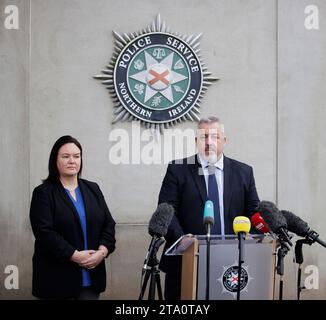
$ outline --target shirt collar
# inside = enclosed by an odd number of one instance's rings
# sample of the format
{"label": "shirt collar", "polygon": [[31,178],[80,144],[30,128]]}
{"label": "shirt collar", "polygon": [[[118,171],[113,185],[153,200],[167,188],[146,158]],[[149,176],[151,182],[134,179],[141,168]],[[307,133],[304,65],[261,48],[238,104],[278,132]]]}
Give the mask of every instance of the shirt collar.
{"label": "shirt collar", "polygon": [[[222,154],[219,160],[215,163],[214,162],[214,166],[218,168],[219,170],[223,170],[224,168],[224,154]],[[198,154],[198,158],[200,163],[203,168],[206,168],[208,165],[208,161],[203,158],[200,154]]]}

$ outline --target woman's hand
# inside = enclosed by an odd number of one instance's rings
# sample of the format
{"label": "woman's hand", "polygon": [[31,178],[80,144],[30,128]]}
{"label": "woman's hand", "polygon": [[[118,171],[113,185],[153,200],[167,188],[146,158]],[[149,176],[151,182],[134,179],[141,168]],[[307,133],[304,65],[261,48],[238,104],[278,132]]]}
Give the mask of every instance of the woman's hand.
{"label": "woman's hand", "polygon": [[75,250],[75,251],[71,257],[70,260],[78,264],[82,263],[84,261],[89,258],[92,254],[96,252],[95,250],[87,250],[81,251]]}
{"label": "woman's hand", "polygon": [[76,263],[80,266],[87,269],[92,269],[102,262],[103,259],[109,254],[108,250],[105,246],[101,245],[100,245],[98,250],[91,250],[77,251],[76,249],[70,260]]}
{"label": "woman's hand", "polygon": [[95,268],[98,264],[100,264],[105,257],[105,256],[102,250],[99,250],[95,251],[90,255],[86,257],[87,258],[83,260],[78,264],[82,267],[87,269],[91,269]]}

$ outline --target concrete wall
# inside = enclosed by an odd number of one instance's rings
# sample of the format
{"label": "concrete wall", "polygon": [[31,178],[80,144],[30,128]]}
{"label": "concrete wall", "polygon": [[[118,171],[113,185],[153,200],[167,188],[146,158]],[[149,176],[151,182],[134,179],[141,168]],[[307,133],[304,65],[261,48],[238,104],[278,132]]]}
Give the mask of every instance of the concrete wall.
{"label": "concrete wall", "polygon": [[[28,218],[29,204],[32,190],[46,176],[49,152],[55,140],[61,135],[70,134],[78,138],[84,147],[84,178],[98,182],[104,193],[111,211],[117,223],[117,251],[107,260],[109,283],[104,299],[134,299],[138,298],[141,267],[150,239],[147,233],[147,222],[156,208],[158,194],[167,164],[132,164],[114,165],[110,159],[110,152],[116,143],[108,140],[112,131],[121,128],[131,135],[132,123],[118,123],[113,125],[113,103],[103,85],[92,77],[103,69],[111,57],[113,46],[112,30],[127,32],[137,31],[148,25],[159,12],[171,29],[184,34],[203,34],[201,41],[201,55],[212,74],[221,79],[210,87],[204,98],[201,109],[203,115],[216,114],[224,120],[229,141],[226,151],[227,155],[254,166],[257,186],[261,199],[276,201],[281,208],[291,209],[323,233],[325,222],[322,211],[325,202],[322,192],[324,152],[321,146],[326,137],[322,128],[324,95],[321,85],[325,76],[325,40],[320,29],[307,31],[304,27],[304,8],[310,1],[242,0],[177,0],[172,3],[153,0],[131,1],[98,0],[94,1],[80,0],[24,0],[14,2],[19,7],[20,30],[8,30],[0,26],[0,53],[1,149],[6,151],[0,153],[2,186],[0,196],[0,280],[7,276],[2,272],[9,263],[19,267],[20,290],[7,290],[0,281],[0,299],[31,298],[31,260],[33,240]],[[326,274],[323,270],[326,252],[317,244],[307,250],[306,263],[319,266],[320,290],[309,290],[302,296],[307,299],[326,297]],[[294,270],[289,253],[287,264],[288,281],[285,285],[287,299],[295,299]],[[4,8],[12,2],[1,0],[0,5],[0,22],[5,19]],[[195,123],[187,122],[176,127],[182,130],[195,127]],[[325,14],[325,4],[320,0],[313,2],[320,8],[320,15]],[[165,136],[154,143],[156,149],[161,149]],[[150,135],[136,123],[135,127],[149,139]],[[190,154],[193,146],[184,153]]]}
{"label": "concrete wall", "polygon": [[[325,149],[326,135],[324,128],[326,116],[326,110],[325,106],[326,96],[324,85],[326,78],[326,37],[323,31],[326,11],[326,1],[303,1],[288,0],[279,2],[278,15],[278,32],[279,36],[278,47],[278,168],[277,176],[278,202],[279,207],[293,211],[303,219],[325,239],[326,235],[325,203],[326,175],[325,171],[326,161],[326,153]],[[308,266],[317,266],[319,271],[319,290],[306,290],[302,295],[302,299],[326,299],[326,249],[315,243],[312,247],[304,246],[304,268]],[[312,4],[319,8],[319,29],[306,29],[304,22],[307,15],[304,11],[305,7]],[[296,274],[290,267],[286,276],[287,285],[286,294],[292,297],[295,290],[295,278]],[[286,258],[289,266],[291,266],[291,256]],[[307,272],[303,278],[308,276],[308,269]]]}
{"label": "concrete wall", "polygon": [[[28,218],[28,211],[30,195],[30,183],[29,154],[30,150],[29,129],[29,39],[30,33],[29,24],[30,20],[29,11],[29,1],[18,1],[14,3],[19,9],[19,30],[13,29],[9,30],[5,28],[5,8],[13,3],[9,1],[0,1],[0,8],[1,21],[0,30],[0,119],[0,175],[2,183],[0,189],[0,297],[14,299],[18,297],[27,298],[31,296],[30,290],[31,280],[31,250],[32,238]],[[19,268],[20,276],[20,290],[5,290],[4,281],[8,274],[4,273],[9,265],[14,265]]]}

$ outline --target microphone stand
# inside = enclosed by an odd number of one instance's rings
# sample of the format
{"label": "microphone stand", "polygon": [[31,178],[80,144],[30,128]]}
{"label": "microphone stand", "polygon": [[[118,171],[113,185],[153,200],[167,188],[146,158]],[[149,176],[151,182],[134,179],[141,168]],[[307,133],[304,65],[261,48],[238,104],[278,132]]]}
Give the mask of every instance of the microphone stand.
{"label": "microphone stand", "polygon": [[308,239],[301,239],[296,241],[295,250],[295,259],[297,264],[298,262],[298,268],[297,287],[297,300],[300,300],[300,295],[302,290],[306,288],[305,287],[301,285],[302,264],[304,260],[303,257],[303,253],[302,248],[304,243],[305,244],[311,245],[313,242],[312,240]]}
{"label": "microphone stand", "polygon": [[244,257],[243,259],[244,252],[243,241],[245,237],[245,233],[241,232],[239,232],[238,235],[238,247],[239,251],[238,264],[238,270],[237,289],[237,300],[240,300],[241,282],[241,278],[242,264],[244,261]]}
{"label": "microphone stand", "polygon": [[140,294],[138,300],[143,300],[144,292],[145,294],[147,283],[150,278],[150,284],[148,296],[148,300],[155,300],[156,286],[158,291],[158,299],[163,300],[160,277],[160,272],[158,268],[159,262],[156,256],[158,250],[161,245],[165,242],[164,238],[160,238],[154,239],[153,249],[150,251],[147,264],[146,262],[142,271],[142,279],[145,275],[144,281],[142,285]]}
{"label": "microphone stand", "polygon": [[295,259],[297,264],[298,262],[298,267],[297,288],[297,300],[300,300],[300,296],[301,292],[305,287],[301,285],[302,266],[303,260],[304,262],[303,256],[303,252],[302,250],[303,244],[307,244],[310,246],[315,242],[317,242],[324,247],[326,247],[326,243],[318,238],[319,234],[313,230],[309,230],[306,236],[306,238],[302,239],[296,241],[295,250]]}
{"label": "microphone stand", "polygon": [[277,267],[277,274],[281,275],[280,276],[279,293],[279,300],[283,300],[283,285],[284,279],[283,281],[284,271],[284,258],[290,249],[289,245],[287,244],[285,240],[281,239],[279,239],[281,247],[280,245],[280,247],[277,254],[278,258]]}
{"label": "microphone stand", "polygon": [[206,243],[207,243],[206,248],[206,292],[205,299],[208,300],[209,300],[210,281],[210,250],[211,228],[211,224],[207,224],[207,228]]}

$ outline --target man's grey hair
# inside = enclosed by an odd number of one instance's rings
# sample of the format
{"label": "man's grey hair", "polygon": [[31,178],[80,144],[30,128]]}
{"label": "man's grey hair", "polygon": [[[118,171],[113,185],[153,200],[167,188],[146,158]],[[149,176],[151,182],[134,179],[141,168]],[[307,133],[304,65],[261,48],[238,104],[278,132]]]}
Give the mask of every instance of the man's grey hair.
{"label": "man's grey hair", "polygon": [[209,116],[207,117],[202,117],[199,121],[197,127],[198,128],[203,124],[207,124],[218,123],[220,126],[221,130],[223,133],[225,132],[224,127],[224,125],[220,118],[219,118],[215,116]]}

